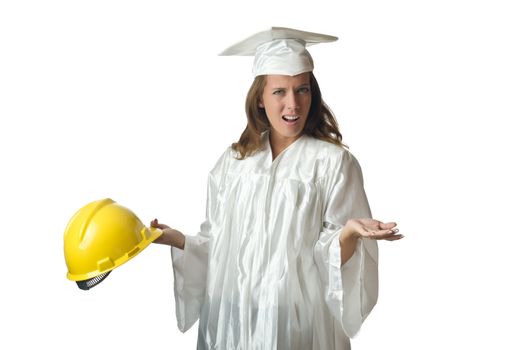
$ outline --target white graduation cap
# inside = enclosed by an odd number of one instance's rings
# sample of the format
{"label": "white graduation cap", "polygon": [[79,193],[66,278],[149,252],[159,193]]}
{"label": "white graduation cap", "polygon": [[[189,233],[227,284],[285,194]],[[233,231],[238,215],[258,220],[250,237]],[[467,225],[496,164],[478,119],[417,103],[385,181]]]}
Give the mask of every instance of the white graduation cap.
{"label": "white graduation cap", "polygon": [[314,66],[312,58],[306,48],[308,46],[319,43],[336,41],[338,38],[334,36],[302,31],[294,29],[281,27],[273,27],[270,29],[257,33],[226,49],[219,54],[223,56],[255,56],[253,67],[253,74],[255,77],[261,75],[287,75],[292,76],[306,72],[313,71]]}

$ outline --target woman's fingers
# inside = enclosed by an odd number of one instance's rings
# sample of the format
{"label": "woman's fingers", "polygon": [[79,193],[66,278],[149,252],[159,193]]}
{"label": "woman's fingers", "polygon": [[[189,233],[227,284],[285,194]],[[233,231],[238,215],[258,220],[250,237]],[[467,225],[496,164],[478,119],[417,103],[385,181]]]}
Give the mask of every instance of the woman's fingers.
{"label": "woman's fingers", "polygon": [[381,230],[375,231],[373,230],[369,231],[369,235],[365,237],[367,238],[379,240],[395,240],[403,238],[404,236],[400,234],[396,234],[400,231],[397,229],[389,229],[387,230]]}
{"label": "woman's fingers", "polygon": [[382,222],[378,220],[369,218],[365,218],[361,219],[357,219],[357,221],[363,225],[373,229],[378,229],[380,228],[380,224],[382,224]]}
{"label": "woman's fingers", "polygon": [[399,230],[395,222],[390,222],[384,223],[378,220],[367,218],[361,219],[350,219],[346,225],[349,231],[354,235],[358,235],[365,238],[380,240],[390,240],[388,241],[399,240],[405,236],[398,234]]}
{"label": "woman's fingers", "polygon": [[394,222],[389,222],[385,223],[376,219],[364,218],[365,219],[360,219],[358,220],[361,224],[366,226],[370,229],[377,230],[387,230],[392,229],[398,225]]}
{"label": "woman's fingers", "polygon": [[384,239],[388,241],[393,241],[398,240],[404,238],[404,236],[400,234],[401,235],[395,235],[391,237]]}
{"label": "woman's fingers", "polygon": [[170,228],[170,226],[163,224],[159,223],[157,219],[155,219],[151,221],[150,226],[156,228],[163,229],[161,230]]}
{"label": "woman's fingers", "polygon": [[380,223],[380,227],[383,229],[392,229],[397,226],[397,223],[393,222],[390,222],[386,223]]}

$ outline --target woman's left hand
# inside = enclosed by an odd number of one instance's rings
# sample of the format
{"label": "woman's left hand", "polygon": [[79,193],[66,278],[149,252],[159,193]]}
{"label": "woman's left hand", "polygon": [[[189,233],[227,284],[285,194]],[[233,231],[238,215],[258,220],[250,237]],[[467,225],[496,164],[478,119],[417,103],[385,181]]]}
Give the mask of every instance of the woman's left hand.
{"label": "woman's left hand", "polygon": [[352,219],[348,220],[343,230],[344,239],[351,238],[366,238],[380,240],[386,240],[391,241],[398,240],[404,237],[402,234],[397,234],[399,231],[395,222],[391,222],[385,223],[378,220],[365,218],[366,219]]}

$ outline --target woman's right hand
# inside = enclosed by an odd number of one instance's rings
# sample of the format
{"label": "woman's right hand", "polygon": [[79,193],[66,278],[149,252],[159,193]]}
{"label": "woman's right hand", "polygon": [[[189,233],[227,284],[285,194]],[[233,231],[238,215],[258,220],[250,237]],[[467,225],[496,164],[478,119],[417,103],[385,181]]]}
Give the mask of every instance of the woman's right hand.
{"label": "woman's right hand", "polygon": [[151,220],[150,227],[159,229],[162,231],[162,235],[155,240],[154,239],[154,243],[163,244],[169,245],[183,250],[185,245],[185,235],[179,231],[171,228],[170,226],[160,223],[159,223],[157,219]]}

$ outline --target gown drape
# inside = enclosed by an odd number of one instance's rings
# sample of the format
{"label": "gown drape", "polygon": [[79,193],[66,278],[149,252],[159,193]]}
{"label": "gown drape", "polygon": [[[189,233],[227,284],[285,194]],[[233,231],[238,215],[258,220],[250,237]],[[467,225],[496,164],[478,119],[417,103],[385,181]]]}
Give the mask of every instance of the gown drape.
{"label": "gown drape", "polygon": [[197,236],[186,236],[185,249],[172,248],[172,257],[177,320],[180,331],[187,331],[199,318],[198,349],[303,349],[350,349],[350,338],[356,334],[377,301],[378,289],[378,250],[376,240],[359,239],[353,256],[342,266],[339,239],[343,227],[348,219],[371,217],[360,166],[354,156],[342,147],[304,135],[299,138],[272,161],[268,133],[263,133],[264,149],[243,160],[235,160],[235,152],[229,147],[220,158],[209,175],[206,217]]}

